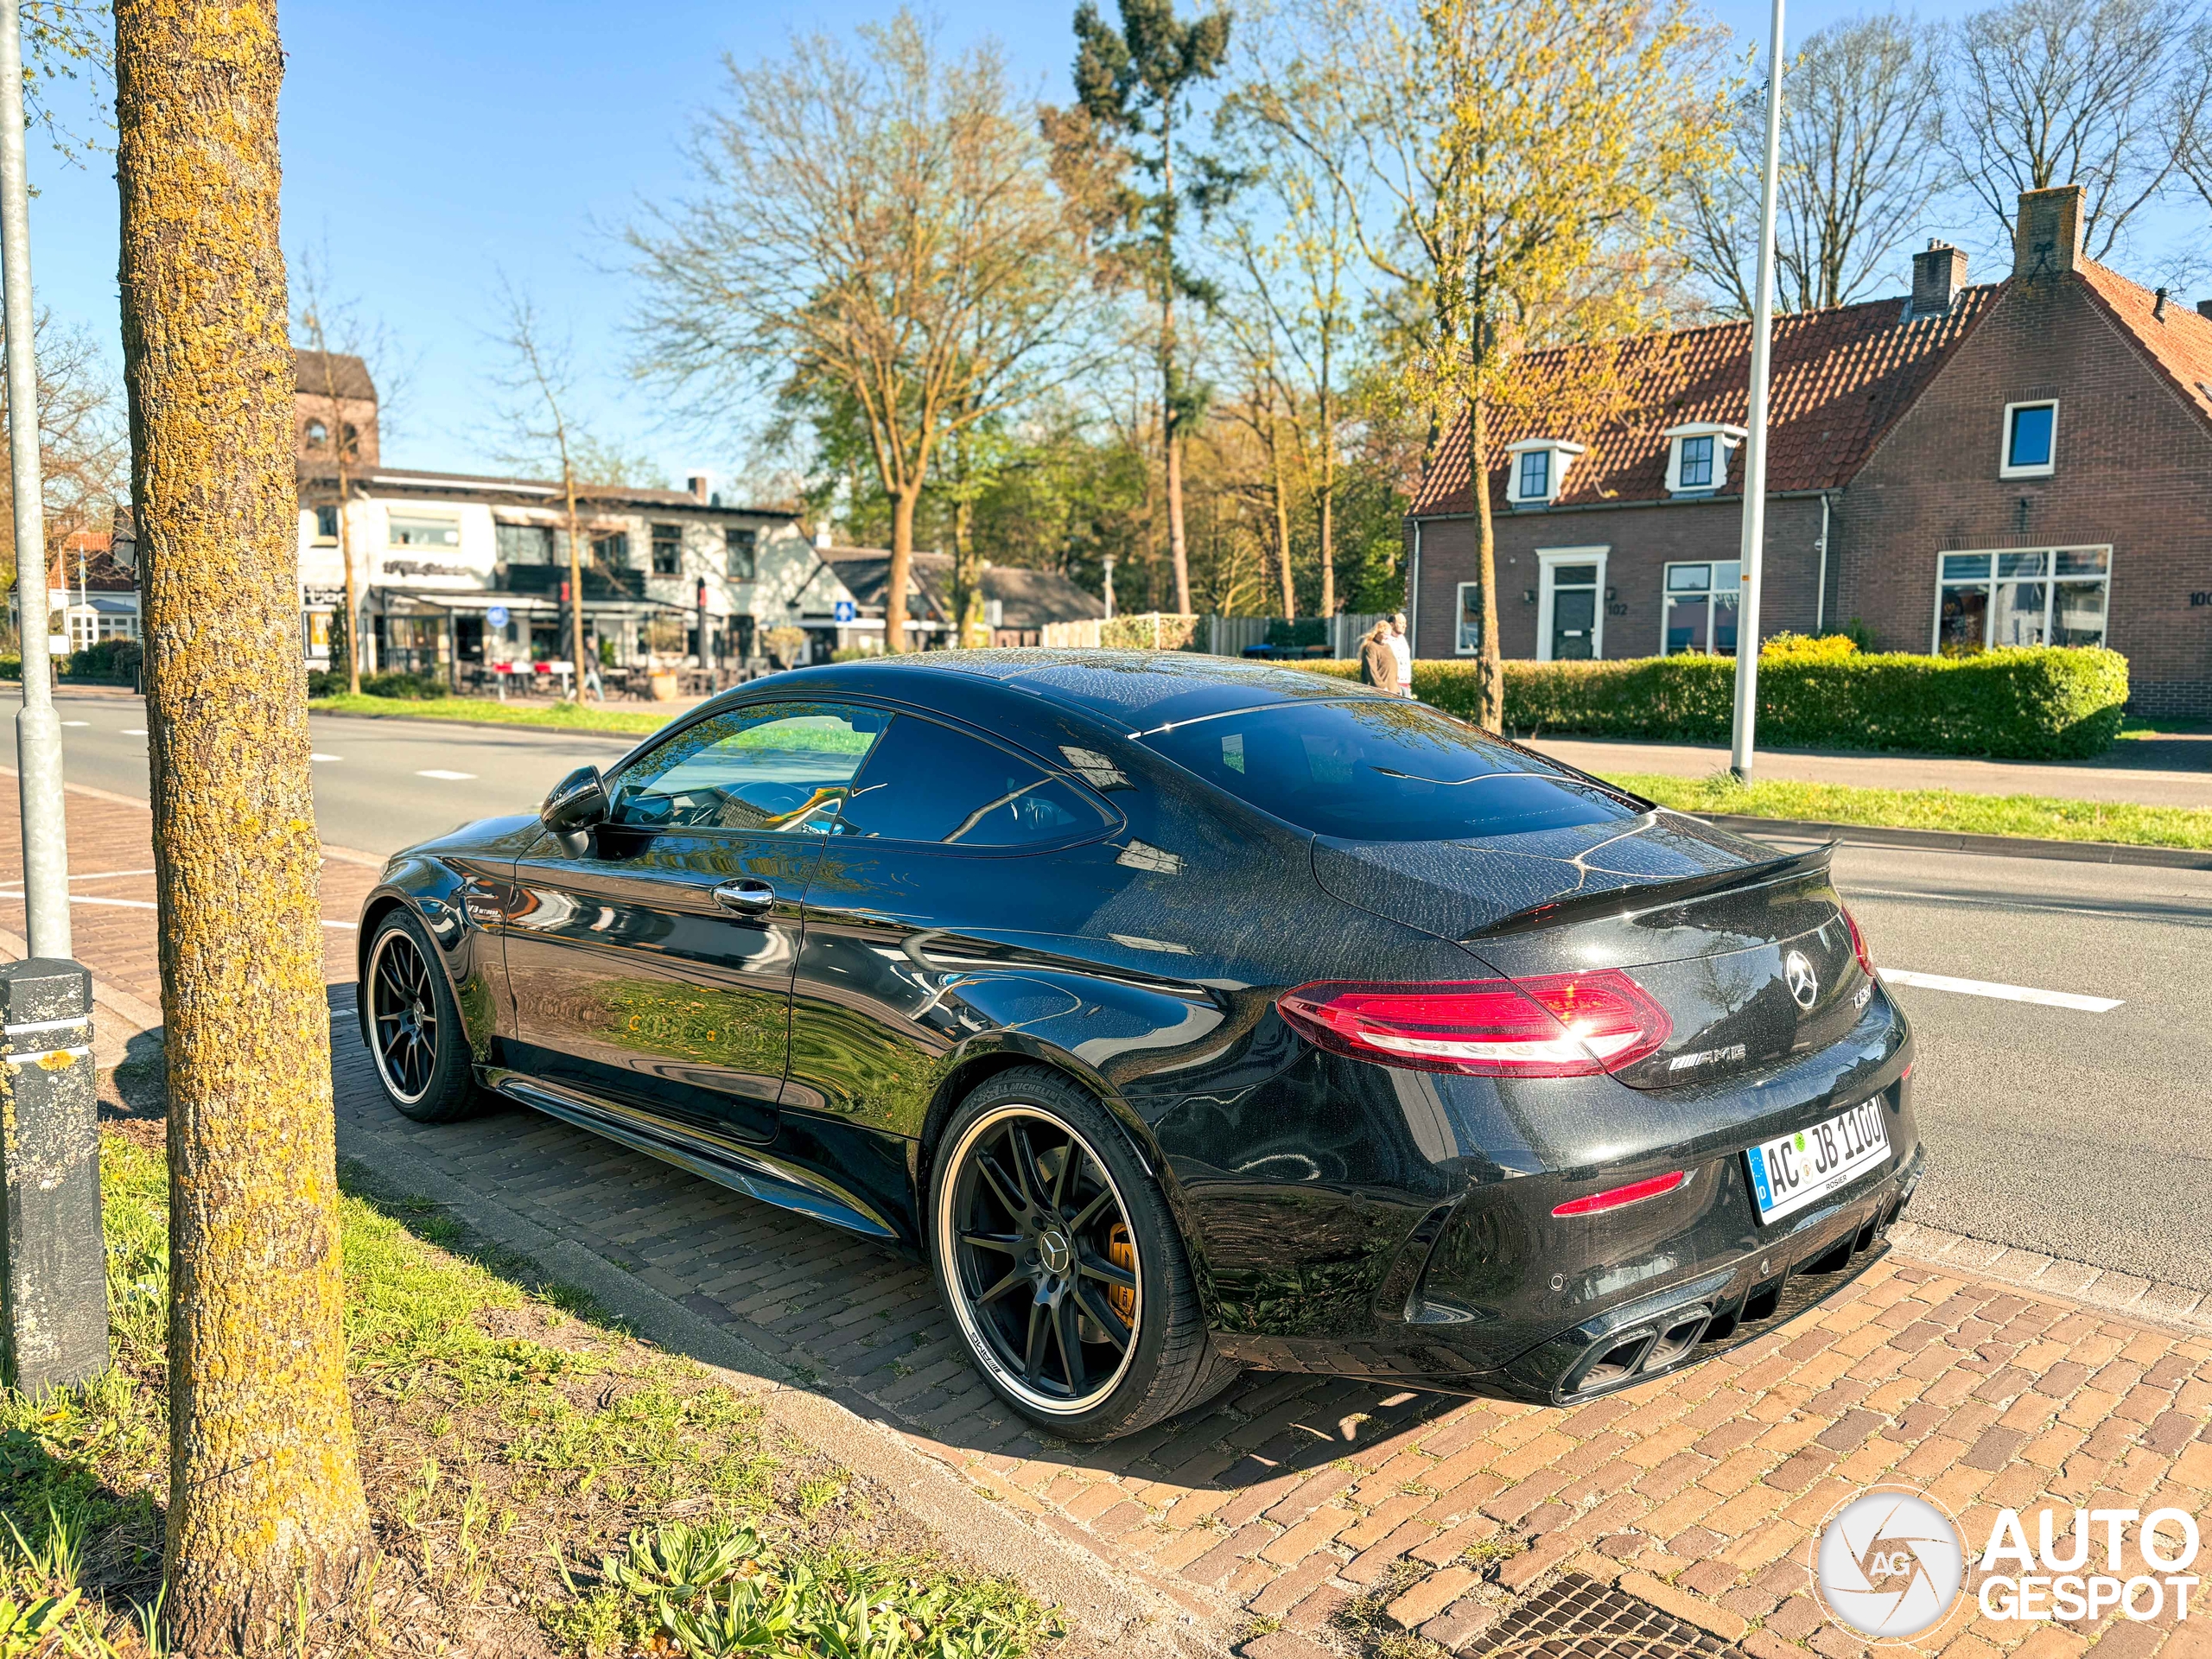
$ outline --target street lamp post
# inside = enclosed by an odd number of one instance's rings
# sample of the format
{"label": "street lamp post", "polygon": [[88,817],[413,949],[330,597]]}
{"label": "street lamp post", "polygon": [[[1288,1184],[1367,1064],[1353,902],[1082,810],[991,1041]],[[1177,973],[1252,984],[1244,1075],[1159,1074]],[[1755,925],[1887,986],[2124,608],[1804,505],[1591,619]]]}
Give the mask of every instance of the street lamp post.
{"label": "street lamp post", "polygon": [[20,0],[0,0],[0,324],[3,332],[23,701],[16,728],[29,959],[0,964],[0,1380],[28,1392],[89,1380],[108,1365],[105,1249],[101,1234],[90,976],[72,957],[60,722],[53,705],[48,639],[48,601],[29,257]]}
{"label": "street lamp post", "polygon": [[1773,0],[1768,61],[1766,122],[1756,292],[1753,307],[1749,403],[1745,453],[1735,694],[1731,771],[1746,786],[1753,781],[1755,753],[1773,289],[1782,98],[1784,0]]}

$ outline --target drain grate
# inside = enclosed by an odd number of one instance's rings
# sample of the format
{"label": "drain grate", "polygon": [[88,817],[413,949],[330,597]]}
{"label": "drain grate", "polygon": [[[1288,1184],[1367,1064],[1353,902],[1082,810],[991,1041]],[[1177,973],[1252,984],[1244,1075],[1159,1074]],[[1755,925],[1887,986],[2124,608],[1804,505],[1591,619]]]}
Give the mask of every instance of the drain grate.
{"label": "drain grate", "polygon": [[1551,1587],[1523,1603],[1459,1649],[1465,1659],[1745,1659],[1740,1651],[1713,1635],[1624,1592],[1569,1573]]}

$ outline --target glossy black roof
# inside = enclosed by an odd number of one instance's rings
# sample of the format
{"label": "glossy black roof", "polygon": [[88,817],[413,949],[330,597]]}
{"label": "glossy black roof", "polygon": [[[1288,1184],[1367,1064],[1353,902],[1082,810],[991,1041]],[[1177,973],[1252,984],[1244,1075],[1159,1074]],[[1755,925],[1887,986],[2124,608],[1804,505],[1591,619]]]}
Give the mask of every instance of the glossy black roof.
{"label": "glossy black roof", "polygon": [[899,683],[918,674],[952,680],[985,680],[1084,711],[1130,732],[1274,702],[1342,699],[1381,695],[1357,683],[1291,667],[1188,652],[1033,648],[929,652],[798,670],[772,677],[779,689],[843,689],[928,702],[928,691]]}

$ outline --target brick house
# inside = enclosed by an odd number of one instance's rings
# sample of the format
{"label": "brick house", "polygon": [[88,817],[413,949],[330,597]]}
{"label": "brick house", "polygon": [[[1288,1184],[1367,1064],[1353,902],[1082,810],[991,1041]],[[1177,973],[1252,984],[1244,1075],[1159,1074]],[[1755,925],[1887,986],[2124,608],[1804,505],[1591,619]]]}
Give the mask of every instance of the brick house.
{"label": "brick house", "polygon": [[[2024,194],[2010,276],[1997,283],[1967,285],[1964,254],[1937,244],[1915,257],[1912,294],[1775,320],[1762,632],[1866,626],[1878,649],[1921,652],[2002,644],[2107,644],[2130,658],[2134,704],[2148,713],[2212,715],[2212,316],[2145,289],[2082,256],[2078,188]],[[1589,431],[1543,402],[1500,430],[1487,483],[1496,518],[1500,642],[1506,656],[1554,659],[1733,650],[1741,522],[1740,446],[1747,402],[1750,326],[1739,322],[1643,336],[1608,349],[1605,380],[1619,391]],[[1440,448],[1408,516],[1409,602],[1418,655],[1471,655],[1479,646],[1476,533],[1464,420]],[[1570,357],[1547,353],[1529,360],[1532,375],[1589,382]]]}

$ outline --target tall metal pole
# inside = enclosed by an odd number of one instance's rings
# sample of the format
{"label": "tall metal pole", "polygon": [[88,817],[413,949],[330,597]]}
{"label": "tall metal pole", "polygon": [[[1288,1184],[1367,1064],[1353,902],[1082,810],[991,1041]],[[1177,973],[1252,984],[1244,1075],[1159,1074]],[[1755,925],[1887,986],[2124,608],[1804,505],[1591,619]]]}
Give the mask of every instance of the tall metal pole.
{"label": "tall metal pole", "polygon": [[48,613],[28,217],[28,190],[19,0],[0,0],[0,282],[4,282],[4,333],[15,545],[16,555],[23,705],[17,720],[17,744],[29,955],[60,961],[73,957],[68,897],[60,727],[52,702],[48,633]]}
{"label": "tall metal pole", "polygon": [[1768,64],[1766,124],[1756,297],[1753,308],[1749,407],[1744,461],[1742,529],[1735,696],[1731,770],[1740,783],[1751,784],[1754,772],[1771,328],[1781,115],[1784,0],[1773,0]]}

